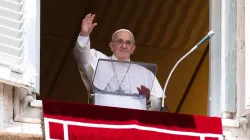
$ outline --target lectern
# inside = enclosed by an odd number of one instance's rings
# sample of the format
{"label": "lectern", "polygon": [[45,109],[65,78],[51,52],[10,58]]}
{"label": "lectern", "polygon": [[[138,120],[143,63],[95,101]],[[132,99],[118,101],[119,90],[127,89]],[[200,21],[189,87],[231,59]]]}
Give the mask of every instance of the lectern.
{"label": "lectern", "polygon": [[150,63],[146,63],[127,61],[121,61],[109,59],[99,59],[96,67],[91,86],[93,99],[93,103],[96,105],[115,107],[126,108],[137,109],[142,110],[146,110],[146,97],[142,94],[140,94],[138,88],[144,86],[151,91],[154,83],[155,77],[157,70],[157,65]]}

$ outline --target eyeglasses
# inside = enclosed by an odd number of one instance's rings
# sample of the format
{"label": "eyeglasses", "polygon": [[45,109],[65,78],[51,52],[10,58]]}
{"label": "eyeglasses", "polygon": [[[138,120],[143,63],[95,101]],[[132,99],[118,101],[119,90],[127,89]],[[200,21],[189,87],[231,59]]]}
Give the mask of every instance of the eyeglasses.
{"label": "eyeglasses", "polygon": [[133,42],[128,40],[126,41],[124,41],[120,39],[120,40],[115,41],[111,41],[114,42],[119,45],[123,45],[125,43],[126,46],[130,46],[129,47],[134,45],[134,43]]}

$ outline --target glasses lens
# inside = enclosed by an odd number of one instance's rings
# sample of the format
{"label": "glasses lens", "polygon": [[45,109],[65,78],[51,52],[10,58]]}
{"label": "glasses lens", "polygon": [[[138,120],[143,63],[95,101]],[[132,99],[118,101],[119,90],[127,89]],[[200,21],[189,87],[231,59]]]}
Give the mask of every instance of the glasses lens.
{"label": "glasses lens", "polygon": [[128,40],[124,42],[123,40],[116,40],[118,41],[114,41],[119,45],[123,45],[125,42],[125,45],[130,46],[134,45],[133,44],[132,42]]}

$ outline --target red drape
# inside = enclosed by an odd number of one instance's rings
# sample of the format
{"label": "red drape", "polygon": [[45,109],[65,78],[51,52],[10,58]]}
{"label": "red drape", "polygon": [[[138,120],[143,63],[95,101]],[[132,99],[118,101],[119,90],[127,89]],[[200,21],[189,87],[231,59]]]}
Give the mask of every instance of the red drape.
{"label": "red drape", "polygon": [[[54,119],[66,121],[70,121],[68,128],[68,132],[69,140],[81,139],[82,140],[129,140],[137,139],[154,140],[169,139],[174,140],[178,140],[182,139],[187,140],[199,140],[200,138],[198,134],[205,134],[209,135],[204,140],[216,140],[219,138],[211,138],[212,134],[222,135],[222,126],[221,119],[216,117],[197,116],[195,115],[177,114],[164,112],[148,111],[129,109],[110,107],[99,106],[83,104],[59,102],[55,101],[43,101],[43,107],[44,117]],[[50,133],[50,138],[59,139],[64,139],[64,129],[62,124],[58,123],[51,122],[49,123]],[[81,126],[70,123],[72,122],[86,123]],[[192,133],[191,135],[185,133],[187,132]]]}

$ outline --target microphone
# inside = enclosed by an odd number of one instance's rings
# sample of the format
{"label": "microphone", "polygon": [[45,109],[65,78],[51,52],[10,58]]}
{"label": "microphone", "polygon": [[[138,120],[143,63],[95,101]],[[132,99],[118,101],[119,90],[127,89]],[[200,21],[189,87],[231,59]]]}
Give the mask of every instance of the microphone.
{"label": "microphone", "polygon": [[207,35],[196,44],[196,46],[200,46],[202,44],[207,40],[213,36],[215,34],[214,31],[210,31]]}
{"label": "microphone", "polygon": [[162,100],[161,104],[162,102],[161,108],[161,112],[164,112],[165,110],[164,102],[165,100],[164,101],[166,89],[171,76],[173,72],[176,68],[179,63],[191,53],[196,49],[202,44],[213,36],[214,36],[215,32],[214,34],[214,31],[211,30],[208,34],[197,43],[193,48],[180,59],[179,59],[170,72],[170,73],[166,81],[162,95]]}

